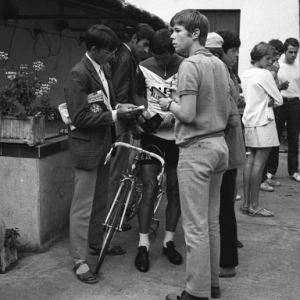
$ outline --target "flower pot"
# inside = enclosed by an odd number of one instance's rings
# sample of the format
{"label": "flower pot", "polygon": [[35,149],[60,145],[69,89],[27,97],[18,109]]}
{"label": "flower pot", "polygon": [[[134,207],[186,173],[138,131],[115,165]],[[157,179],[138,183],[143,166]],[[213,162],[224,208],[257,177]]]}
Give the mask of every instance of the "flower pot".
{"label": "flower pot", "polygon": [[4,247],[4,248],[1,254],[0,255],[0,274],[4,274],[9,270],[15,265],[17,264],[17,248],[15,248],[9,249],[8,247]]}
{"label": "flower pot", "polygon": [[16,143],[27,144],[30,146],[34,146],[43,143],[45,140],[45,116],[38,117],[32,116],[21,117],[17,117],[8,115],[0,115],[0,142],[5,143]]}

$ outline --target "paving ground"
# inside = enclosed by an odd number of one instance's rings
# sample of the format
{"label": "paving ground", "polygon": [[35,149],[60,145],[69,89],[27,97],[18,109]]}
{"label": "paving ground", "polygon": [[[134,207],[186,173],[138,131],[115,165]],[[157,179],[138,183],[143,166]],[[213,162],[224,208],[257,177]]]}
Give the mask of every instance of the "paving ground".
{"label": "paving ground", "polygon": [[[164,228],[162,224],[156,237],[151,233],[151,248],[150,252],[151,268],[149,272],[143,273],[138,272],[133,263],[136,253],[138,234],[137,220],[133,219],[131,223],[133,227],[131,231],[120,233],[115,237],[115,244],[121,245],[127,250],[127,254],[119,257],[107,257],[100,272],[100,282],[95,285],[86,285],[77,280],[71,269],[72,261],[68,255],[68,237],[66,232],[59,242],[42,254],[19,254],[19,263],[15,268],[6,274],[0,275],[0,300],[82,300],[102,300],[140,299],[149,300],[164,299],[168,293],[179,293],[184,289],[185,273],[185,265],[175,266],[169,263],[166,257],[162,255],[161,251]],[[300,184],[288,178],[286,168],[286,153],[280,153],[280,168],[276,179],[282,182],[282,186],[277,188],[274,193],[261,192],[260,196],[264,205],[275,213],[275,218],[255,218],[244,215],[238,210],[242,201],[236,202],[236,212],[238,225],[239,237],[245,247],[239,250],[239,257],[240,263],[237,269],[237,277],[229,279],[221,279],[222,299],[227,300],[290,300],[299,299],[300,271]],[[176,244],[179,251],[185,256],[185,247],[182,228],[180,224],[176,236]],[[240,170],[238,178],[239,193],[242,194],[242,179]],[[163,221],[164,204],[158,212],[158,218]],[[95,257],[89,257],[90,264],[96,264]]]}

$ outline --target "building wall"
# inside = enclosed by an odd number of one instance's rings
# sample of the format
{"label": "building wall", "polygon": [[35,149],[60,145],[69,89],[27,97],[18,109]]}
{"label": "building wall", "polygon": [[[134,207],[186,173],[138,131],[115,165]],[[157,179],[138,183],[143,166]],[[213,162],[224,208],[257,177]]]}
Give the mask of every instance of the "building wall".
{"label": "building wall", "polygon": [[[58,79],[58,84],[52,88],[49,94],[44,97],[49,98],[54,106],[58,106],[59,104],[64,102],[64,86],[71,68],[79,61],[84,54],[86,50],[84,41],[80,46],[78,39],[80,31],[71,31],[64,33],[60,36],[60,32],[58,28],[58,20],[39,19],[25,20],[19,20],[16,22],[6,23],[4,19],[0,19],[0,50],[9,54],[9,59],[3,67],[9,69],[12,64],[17,70],[21,64],[28,64],[30,69],[34,61],[42,61],[45,66],[45,70],[39,73],[43,81],[47,82],[49,77],[54,77]],[[38,0],[25,1],[19,0],[11,0],[14,6],[19,8],[19,15],[48,15],[59,16],[59,11],[57,2],[46,0],[42,1]],[[91,25],[96,23],[96,20],[85,20],[70,20],[69,24],[71,28],[87,28]],[[35,36],[33,32],[37,23],[44,34]],[[3,61],[0,61],[0,69],[3,65]],[[71,13],[68,10],[64,13]],[[4,84],[0,81],[0,86]],[[81,12],[77,12],[79,16]]]}
{"label": "building wall", "polygon": [[[240,27],[240,36],[242,43],[240,50],[239,69],[240,74],[250,65],[250,52],[254,45],[259,42],[277,38],[283,41],[289,37],[299,38],[299,2],[295,0],[226,0],[167,0],[163,1],[157,0],[148,1],[132,0],[125,1],[133,4],[157,15],[168,22],[175,13],[185,8],[206,9],[237,9],[241,10]],[[33,61],[41,60],[46,65],[45,71],[41,73],[44,80],[55,76],[58,80],[58,84],[52,88],[50,93],[46,95],[54,106],[64,102],[64,86],[70,70],[74,65],[85,53],[85,43],[80,45],[78,41],[79,31],[70,31],[59,36],[58,20],[20,20],[16,23],[9,23],[5,26],[4,20],[0,20],[0,51],[9,52],[10,59],[6,63],[5,68],[13,64],[17,67],[21,64],[27,63],[30,67]],[[59,9],[57,2],[34,0],[29,1],[11,0],[14,6],[19,7],[19,14],[24,15],[28,14],[33,15],[40,14],[59,15]],[[70,27],[83,28],[93,24],[97,20],[69,20]],[[36,37],[32,33],[37,23],[45,33]],[[76,13],[70,10],[64,13]],[[1,60],[0,67],[4,64]]]}
{"label": "building wall", "polygon": [[150,12],[155,13],[166,22],[170,22],[174,14],[183,9],[191,8],[196,9],[213,9],[237,9],[241,10],[240,27],[240,36],[242,43],[240,50],[239,69],[240,74],[249,67],[250,61],[250,52],[254,45],[261,41],[268,41],[274,38],[280,39],[283,43],[286,38],[293,37],[299,39],[299,0],[287,0],[283,1],[279,0],[203,0],[153,0],[149,1],[133,0],[125,0],[138,7],[141,7]]}

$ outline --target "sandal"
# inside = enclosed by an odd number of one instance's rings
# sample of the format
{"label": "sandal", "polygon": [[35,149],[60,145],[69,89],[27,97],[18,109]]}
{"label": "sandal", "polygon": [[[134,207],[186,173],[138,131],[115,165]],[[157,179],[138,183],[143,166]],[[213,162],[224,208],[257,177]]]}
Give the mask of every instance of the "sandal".
{"label": "sandal", "polygon": [[271,186],[265,181],[262,183],[261,182],[260,189],[260,190],[270,192],[274,192],[274,188]]}
{"label": "sandal", "polygon": [[249,208],[247,207],[242,206],[241,205],[240,210],[242,213],[243,214],[248,215],[249,211]]}
{"label": "sandal", "polygon": [[80,266],[87,263],[86,261],[82,261],[78,263],[73,265],[73,270],[77,278],[84,283],[91,284],[95,284],[99,282],[99,281],[96,277],[94,273],[90,270],[86,272],[81,274],[77,274],[76,272]]}
{"label": "sandal", "polygon": [[266,209],[263,207],[259,208],[261,209],[256,210],[256,211],[252,209],[248,209],[248,216],[255,217],[274,217],[274,214],[270,211]]}

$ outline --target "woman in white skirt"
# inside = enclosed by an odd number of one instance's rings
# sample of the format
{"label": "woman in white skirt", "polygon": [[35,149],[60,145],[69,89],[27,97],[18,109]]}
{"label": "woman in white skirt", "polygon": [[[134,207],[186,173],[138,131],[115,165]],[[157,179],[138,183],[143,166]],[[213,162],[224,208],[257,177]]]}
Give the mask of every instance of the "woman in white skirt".
{"label": "woman in white skirt", "polygon": [[270,71],[265,69],[272,65],[272,60],[274,48],[266,43],[262,42],[254,47],[250,53],[252,66],[243,73],[241,77],[243,93],[246,104],[242,120],[245,128],[245,143],[250,152],[248,156],[246,165],[244,171],[244,202],[241,208],[242,212],[250,216],[269,217],[274,217],[273,213],[262,206],[259,202],[259,193],[262,173],[271,148],[275,146],[279,146],[279,142],[274,117],[273,107],[282,105],[283,101],[282,97],[277,87],[274,79]]}

